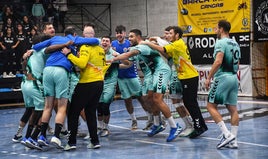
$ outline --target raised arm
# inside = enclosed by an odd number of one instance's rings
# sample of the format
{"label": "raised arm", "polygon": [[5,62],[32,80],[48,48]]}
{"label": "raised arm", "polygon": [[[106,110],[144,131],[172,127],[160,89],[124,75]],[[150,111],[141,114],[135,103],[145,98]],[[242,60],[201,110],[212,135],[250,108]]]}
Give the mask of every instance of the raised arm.
{"label": "raised arm", "polygon": [[73,44],[73,41],[69,40],[71,41],[66,42],[68,43],[62,44],[58,44],[52,45],[47,47],[44,52],[47,54],[54,52],[58,50],[60,50],[64,48],[65,47],[67,47]]}

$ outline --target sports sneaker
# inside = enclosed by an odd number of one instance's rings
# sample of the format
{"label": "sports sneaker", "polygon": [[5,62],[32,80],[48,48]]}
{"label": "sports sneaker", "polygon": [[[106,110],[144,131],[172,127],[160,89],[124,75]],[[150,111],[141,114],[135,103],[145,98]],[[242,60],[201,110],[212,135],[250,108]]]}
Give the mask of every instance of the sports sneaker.
{"label": "sports sneaker", "polygon": [[16,143],[20,142],[22,138],[22,134],[17,134],[13,136],[15,137],[11,140]]}
{"label": "sports sneaker", "polygon": [[60,137],[63,137],[68,138],[70,135],[68,131],[66,129],[65,131],[61,131],[60,133]]}
{"label": "sports sneaker", "polygon": [[153,122],[148,122],[147,120],[146,125],[143,129],[143,130],[147,130],[151,129],[152,125],[153,127]]}
{"label": "sports sneaker", "polygon": [[201,127],[197,129],[195,129],[192,133],[188,135],[190,139],[191,138],[195,138],[199,136],[204,133],[204,132],[208,130],[207,126],[202,126],[204,127]]}
{"label": "sports sneaker", "polygon": [[88,132],[87,135],[82,139],[87,140],[90,138],[90,134]]}
{"label": "sports sneaker", "polygon": [[238,145],[236,139],[232,141],[228,144],[223,147],[233,149],[238,149]]}
{"label": "sports sneaker", "polygon": [[64,151],[68,151],[75,150],[76,149],[76,145],[74,144],[68,144],[64,147]]}
{"label": "sports sneaker", "polygon": [[30,137],[26,140],[26,143],[25,141],[26,145],[25,146],[29,148],[34,149],[42,150],[42,147],[38,144],[39,143]]}
{"label": "sports sneaker", "polygon": [[223,135],[221,140],[217,146],[217,149],[219,149],[230,143],[231,141],[235,140],[235,136],[234,135],[230,133],[226,138],[225,135]]}
{"label": "sports sneaker", "polygon": [[132,130],[136,130],[138,128],[137,125],[137,120],[132,120],[131,130],[132,128]]}
{"label": "sports sneaker", "polygon": [[55,147],[59,149],[63,149],[64,148],[61,144],[61,140],[58,138],[54,136],[51,138],[51,139],[50,143],[55,146]]}
{"label": "sports sneaker", "polygon": [[49,144],[48,140],[42,135],[40,135],[38,139],[38,143],[42,146],[48,146]]}
{"label": "sports sneaker", "polygon": [[162,125],[158,125],[160,126],[153,125],[151,130],[152,131],[147,134],[150,138],[151,137],[165,130],[165,127]]}
{"label": "sports sneaker", "polygon": [[97,149],[101,147],[102,146],[98,143],[89,143],[91,144],[87,145],[87,148],[90,149]]}
{"label": "sports sneaker", "polygon": [[105,137],[109,135],[110,133],[111,132],[107,129],[103,129],[101,133],[100,134],[101,137]]}
{"label": "sports sneaker", "polygon": [[187,137],[194,132],[194,128],[192,127],[191,127],[184,129],[179,135],[179,137]]}
{"label": "sports sneaker", "polygon": [[177,128],[171,128],[170,131],[168,138],[165,140],[168,142],[170,142],[174,140],[182,131],[183,130],[181,126],[180,128],[180,126],[177,122]]}
{"label": "sports sneaker", "polygon": [[26,146],[27,137],[26,139],[25,137],[19,142],[23,145]]}

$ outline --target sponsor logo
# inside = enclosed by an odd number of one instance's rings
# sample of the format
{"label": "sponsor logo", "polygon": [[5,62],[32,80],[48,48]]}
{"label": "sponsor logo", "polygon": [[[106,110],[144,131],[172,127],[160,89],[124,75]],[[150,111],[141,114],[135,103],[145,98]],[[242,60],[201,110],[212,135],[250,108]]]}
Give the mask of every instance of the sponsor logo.
{"label": "sponsor logo", "polygon": [[255,23],[256,23],[258,27],[258,31],[266,35],[268,34],[268,1],[264,1],[258,8],[256,12],[255,20],[256,18]]}

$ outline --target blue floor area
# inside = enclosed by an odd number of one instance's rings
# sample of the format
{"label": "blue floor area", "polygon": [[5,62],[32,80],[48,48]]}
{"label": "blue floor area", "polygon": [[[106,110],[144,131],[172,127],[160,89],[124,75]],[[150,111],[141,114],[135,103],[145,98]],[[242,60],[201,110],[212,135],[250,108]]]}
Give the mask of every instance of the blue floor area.
{"label": "blue floor area", "polygon": [[[67,152],[57,149],[51,146],[44,148],[43,151],[27,149],[20,143],[13,143],[12,139],[17,130],[19,121],[25,108],[16,108],[0,109],[0,159],[29,159],[33,158],[48,159],[82,159],[86,158],[99,159],[167,159],[250,159],[268,159],[268,101],[256,100],[249,98],[239,98],[238,107],[241,120],[239,129],[238,138],[239,149],[227,149],[217,150],[216,146],[219,141],[216,137],[221,134],[218,126],[212,121],[208,113],[205,109],[206,101],[206,97],[199,97],[199,103],[208,126],[209,130],[196,139],[182,138],[178,137],[174,142],[165,142],[169,131],[169,127],[163,132],[153,137],[147,137],[147,131],[142,130],[146,122],[145,117],[145,113],[137,101],[133,100],[135,107],[135,111],[138,121],[138,130],[134,131],[130,130],[131,122],[130,117],[126,111],[123,100],[117,100],[112,103],[111,108],[111,118],[109,127],[112,133],[107,137],[100,137],[101,148],[94,150],[85,148],[89,142],[82,137],[78,137],[77,145],[77,149],[73,151]],[[223,106],[219,107],[229,128],[230,124],[228,123],[229,117],[226,110]],[[79,129],[82,134],[86,134],[87,130],[85,123],[81,120],[81,125]],[[182,123],[181,118],[175,118],[176,122]],[[64,146],[67,141],[66,139],[62,139]],[[54,126],[53,121],[53,117],[50,125]],[[170,106],[171,110],[176,110]],[[25,135],[26,129],[23,130]],[[49,140],[52,137],[48,136]]]}

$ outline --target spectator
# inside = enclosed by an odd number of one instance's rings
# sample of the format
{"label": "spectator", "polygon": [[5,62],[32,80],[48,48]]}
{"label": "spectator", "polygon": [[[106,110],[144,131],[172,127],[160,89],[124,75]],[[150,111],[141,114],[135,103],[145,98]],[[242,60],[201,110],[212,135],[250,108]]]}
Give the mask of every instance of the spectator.
{"label": "spectator", "polygon": [[20,72],[22,68],[21,67],[21,63],[23,52],[24,54],[27,50],[27,46],[28,46],[27,42],[27,37],[23,29],[23,27],[21,23],[18,23],[17,26],[15,34],[16,32],[16,39],[17,37],[18,41],[20,41],[15,51],[15,55],[16,69],[15,67],[16,71],[16,74]]}
{"label": "spectator", "polygon": [[5,20],[7,21],[4,21],[1,32],[1,36],[2,36],[6,34],[7,34],[7,29],[10,28],[13,33],[15,30],[15,24],[12,19],[12,18],[9,17]]}
{"label": "spectator", "polygon": [[8,17],[9,18],[14,22],[15,22],[15,18],[14,17],[13,12],[10,6],[4,6],[2,15],[3,25],[5,25],[7,21]]}
{"label": "spectator", "polygon": [[54,2],[54,6],[57,11],[58,11],[59,15],[59,23],[60,23],[62,27],[61,30],[62,28],[61,32],[63,32],[65,28],[65,17],[68,10],[67,4],[67,0],[55,0]]}
{"label": "spectator", "polygon": [[13,75],[13,59],[15,51],[15,49],[19,43],[19,42],[14,34],[14,33],[11,28],[7,28],[7,31],[0,40],[0,47],[1,47],[3,51],[2,50],[2,55],[1,59],[4,59],[3,68],[3,76],[7,75],[6,74],[6,72],[9,72],[9,75]]}
{"label": "spectator", "polygon": [[27,35],[30,35],[30,33],[32,29],[34,26],[31,21],[30,21],[28,16],[27,15],[23,16],[23,18],[22,23],[24,31]]}
{"label": "spectator", "polygon": [[32,14],[34,18],[35,24],[39,29],[41,25],[42,24],[42,20],[45,15],[45,11],[42,4],[38,1],[40,0],[35,0],[35,2],[32,7]]}

